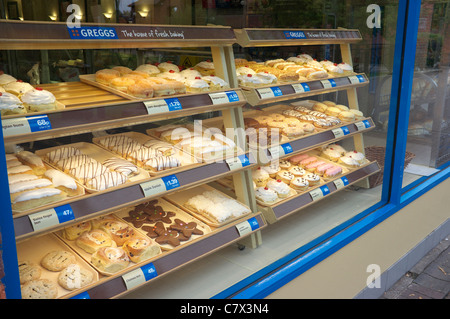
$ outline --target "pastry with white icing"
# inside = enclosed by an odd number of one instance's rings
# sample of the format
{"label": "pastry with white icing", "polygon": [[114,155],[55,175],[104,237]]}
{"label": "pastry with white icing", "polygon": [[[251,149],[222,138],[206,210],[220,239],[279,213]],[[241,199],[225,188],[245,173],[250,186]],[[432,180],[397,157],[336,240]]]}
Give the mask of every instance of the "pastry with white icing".
{"label": "pastry with white icing", "polygon": [[121,185],[127,182],[127,177],[121,173],[114,171],[106,171],[105,173],[98,175],[91,179],[87,180],[85,185],[88,189],[92,189],[97,191],[101,191],[113,187]]}
{"label": "pastry with white icing", "polygon": [[271,180],[267,183],[267,187],[270,189],[274,190],[277,194],[279,198],[284,198],[288,197],[291,191],[291,189],[288,184],[287,184],[281,180],[277,179],[278,180]]}
{"label": "pastry with white icing", "polygon": [[46,111],[55,110],[57,106],[56,103],[56,99],[54,95],[50,92],[41,88],[36,88],[29,91],[22,95],[21,99],[28,112],[42,112]]}
{"label": "pastry with white icing", "polygon": [[138,167],[129,161],[128,160],[112,157],[102,162],[102,164],[111,170],[122,174],[125,176],[130,177],[139,173],[138,168]]}
{"label": "pastry with white icing", "polygon": [[62,200],[66,198],[66,194],[59,189],[55,188],[41,188],[24,192],[15,198],[11,205],[13,210],[18,211],[24,211],[32,209],[49,204]]}
{"label": "pastry with white icing", "polygon": [[158,172],[164,170],[181,166],[181,161],[175,156],[158,156],[156,157],[150,158],[149,160],[145,162],[144,166],[144,170],[145,169],[155,172]]}
{"label": "pastry with white icing", "polygon": [[255,195],[256,199],[266,204],[270,204],[274,203],[278,200],[278,196],[276,192],[268,187],[264,187],[259,187],[255,189]]}
{"label": "pastry with white icing", "polygon": [[50,169],[45,172],[44,176],[50,180],[55,188],[57,188],[65,192],[70,197],[80,195],[84,192],[82,187],[76,183],[75,179],[71,177],[66,174],[55,169]]}
{"label": "pastry with white icing", "polygon": [[0,111],[2,116],[7,115],[24,114],[27,112],[25,107],[22,102],[18,97],[13,94],[6,92],[0,92]]}
{"label": "pastry with white icing", "polygon": [[23,163],[29,166],[33,169],[34,173],[38,175],[42,175],[46,172],[46,168],[42,160],[39,156],[32,152],[28,151],[21,151],[16,154],[16,155],[19,160]]}

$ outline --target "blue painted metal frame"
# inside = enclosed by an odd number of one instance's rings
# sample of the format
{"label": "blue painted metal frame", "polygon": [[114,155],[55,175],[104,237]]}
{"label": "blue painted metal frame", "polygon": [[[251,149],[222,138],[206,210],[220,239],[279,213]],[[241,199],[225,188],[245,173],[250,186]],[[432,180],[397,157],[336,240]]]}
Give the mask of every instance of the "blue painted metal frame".
{"label": "blue painted metal frame", "polygon": [[380,202],[341,225],[337,227],[308,244],[296,250],[290,254],[213,297],[214,298],[253,299],[263,298],[309,269],[390,216],[450,176],[450,166],[445,167],[438,173],[428,178],[421,178],[413,187],[402,189],[403,175],[411,97],[418,27],[420,12],[420,1],[400,0],[399,4],[397,22],[397,35],[395,47],[394,63],[389,116],[389,122],[386,146],[385,168],[383,178],[382,196]]}

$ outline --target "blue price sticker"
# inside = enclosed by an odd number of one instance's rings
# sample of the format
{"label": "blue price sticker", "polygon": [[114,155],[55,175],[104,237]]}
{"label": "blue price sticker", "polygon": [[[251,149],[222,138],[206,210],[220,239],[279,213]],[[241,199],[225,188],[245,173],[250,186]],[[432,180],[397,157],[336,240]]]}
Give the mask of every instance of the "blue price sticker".
{"label": "blue price sticker", "polygon": [[246,154],[242,155],[239,155],[238,157],[242,165],[242,167],[246,167],[246,166],[250,165],[250,161]]}
{"label": "blue price sticker", "polygon": [[334,79],[329,79],[329,81],[332,87],[336,87],[336,83]]}
{"label": "blue price sticker", "polygon": [[286,144],[282,144],[281,146],[284,152],[284,154],[288,154],[293,152],[293,148],[292,147],[289,143],[284,143]]}
{"label": "blue price sticker", "polygon": [[371,126],[369,121],[368,120],[364,120],[362,121],[364,125],[366,128],[370,128]]}
{"label": "blue price sticker", "polygon": [[251,217],[253,218],[248,219],[248,223],[249,223],[252,230],[253,231],[259,228],[260,227],[258,222],[256,218],[255,217]]}
{"label": "blue price sticker", "polygon": [[271,89],[273,92],[274,96],[282,96],[283,94],[280,88],[278,87],[271,87]]}
{"label": "blue price sticker", "polygon": [[91,299],[87,291],[83,292],[72,297],[69,299]]}
{"label": "blue price sticker", "polygon": [[70,205],[68,204],[62,206],[56,207],[54,209],[57,215],[59,222],[59,223],[63,223],[75,219],[73,211]]}
{"label": "blue price sticker", "polygon": [[345,126],[341,128],[344,134],[344,135],[348,135],[350,132],[347,126]]}
{"label": "blue price sticker", "polygon": [[330,192],[330,190],[328,186],[326,185],[324,185],[320,187],[321,191],[322,191],[323,195],[324,196],[328,195]]}
{"label": "blue price sticker", "polygon": [[237,102],[239,101],[239,97],[237,93],[234,91],[227,91],[229,92],[225,92],[228,98],[229,102]]}
{"label": "blue price sticker", "polygon": [[161,178],[165,185],[167,191],[170,190],[180,187],[180,184],[178,178],[177,179],[176,175],[171,175],[169,176],[163,177]]}
{"label": "blue price sticker", "polygon": [[169,109],[169,111],[173,111],[182,110],[182,106],[178,98],[169,98],[164,100],[167,104]]}
{"label": "blue price sticker", "polygon": [[47,115],[42,115],[38,116],[35,116],[27,117],[27,120],[29,124],[31,132],[36,132],[48,130],[51,130],[52,128],[50,121]]}
{"label": "blue price sticker", "polygon": [[341,178],[342,181],[345,186],[347,186],[349,183],[348,178],[345,176]]}
{"label": "blue price sticker", "polygon": [[301,83],[301,84],[303,87],[305,92],[309,92],[310,90],[310,89],[309,85],[305,83]]}
{"label": "blue price sticker", "polygon": [[360,83],[361,83],[365,82],[365,78],[361,75],[356,75],[356,76],[358,79]]}
{"label": "blue price sticker", "polygon": [[145,281],[149,281],[149,280],[158,276],[155,266],[151,263],[148,264],[141,267],[142,273],[144,274],[145,280]]}

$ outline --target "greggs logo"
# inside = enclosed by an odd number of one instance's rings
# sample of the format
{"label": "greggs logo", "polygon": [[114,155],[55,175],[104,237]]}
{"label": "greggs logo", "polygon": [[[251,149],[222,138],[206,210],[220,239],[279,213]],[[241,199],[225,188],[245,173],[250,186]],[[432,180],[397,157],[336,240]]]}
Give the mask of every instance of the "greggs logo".
{"label": "greggs logo", "polygon": [[108,39],[118,39],[117,33],[114,27],[78,27],[72,28],[68,27],[68,31],[71,39],[99,39],[103,40]]}

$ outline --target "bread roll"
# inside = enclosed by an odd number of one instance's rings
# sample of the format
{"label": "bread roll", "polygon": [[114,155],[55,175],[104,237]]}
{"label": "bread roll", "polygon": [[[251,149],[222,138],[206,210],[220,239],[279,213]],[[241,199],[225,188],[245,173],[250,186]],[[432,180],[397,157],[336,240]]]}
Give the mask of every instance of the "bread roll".
{"label": "bread roll", "polygon": [[92,228],[92,224],[88,221],[86,222],[78,223],[78,224],[70,226],[64,228],[61,233],[62,237],[68,240],[75,240],[85,232],[90,231]]}
{"label": "bread roll", "polygon": [[151,239],[143,236],[134,236],[129,239],[124,243],[123,248],[127,253],[130,260],[136,263],[143,261],[152,257],[160,253],[161,251],[158,245],[153,245]]}
{"label": "bread roll", "polygon": [[116,247],[116,243],[113,240],[105,231],[98,229],[94,229],[87,232],[82,233],[76,240],[76,245],[85,251],[89,253],[93,253],[100,248],[105,247]]}

